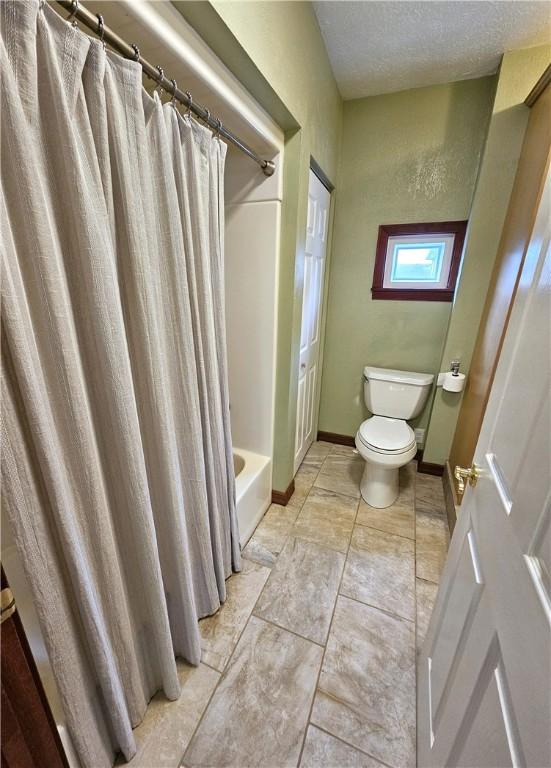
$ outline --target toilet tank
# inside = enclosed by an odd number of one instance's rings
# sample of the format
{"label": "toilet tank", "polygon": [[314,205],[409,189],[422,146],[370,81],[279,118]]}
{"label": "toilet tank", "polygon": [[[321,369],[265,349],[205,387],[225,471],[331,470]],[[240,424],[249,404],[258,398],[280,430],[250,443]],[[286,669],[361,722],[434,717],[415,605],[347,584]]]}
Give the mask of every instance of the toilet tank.
{"label": "toilet tank", "polygon": [[420,413],[427,399],[434,378],[432,374],[405,371],[368,366],[364,367],[364,392],[365,402],[370,412],[377,415],[406,420],[412,419]]}

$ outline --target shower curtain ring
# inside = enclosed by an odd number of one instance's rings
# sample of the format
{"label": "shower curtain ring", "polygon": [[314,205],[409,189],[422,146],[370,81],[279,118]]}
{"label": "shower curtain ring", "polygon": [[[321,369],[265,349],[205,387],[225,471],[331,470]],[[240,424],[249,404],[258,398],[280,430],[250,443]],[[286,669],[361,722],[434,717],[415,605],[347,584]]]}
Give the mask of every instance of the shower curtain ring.
{"label": "shower curtain ring", "polygon": [[220,119],[218,118],[216,118],[217,128],[216,127],[215,137],[219,139],[220,137],[220,131],[222,127],[222,123]]}
{"label": "shower curtain ring", "polygon": [[188,100],[188,108],[186,114],[189,117],[191,117],[192,109],[193,99],[192,95],[190,91],[186,91],[185,95],[187,96]]}
{"label": "shower curtain ring", "polygon": [[173,86],[173,91],[171,103],[176,107],[176,100],[177,84],[175,79],[171,79],[171,82]]}
{"label": "shower curtain ring", "polygon": [[210,116],[211,118],[210,112],[208,108],[205,108],[206,116],[205,120],[207,124],[207,126],[210,126]]}
{"label": "shower curtain ring", "polygon": [[161,97],[164,91],[162,84],[162,82],[164,78],[164,71],[162,67],[158,65],[156,67],[157,71],[158,69],[160,80],[155,89],[155,91],[159,90],[159,94]]}
{"label": "shower curtain ring", "polygon": [[72,21],[72,26],[77,28],[77,20],[78,19],[74,18],[78,11],[79,7],[79,0],[72,0],[71,5],[71,10],[69,16],[67,17],[67,21],[70,22]]}
{"label": "shower curtain ring", "polygon": [[134,43],[133,44],[132,42],[131,47],[134,51],[134,61],[139,62],[140,56],[140,50],[138,46]]}
{"label": "shower curtain ring", "polygon": [[104,50],[106,49],[106,44],[104,40],[105,28],[103,15],[97,13],[98,25],[98,34]]}

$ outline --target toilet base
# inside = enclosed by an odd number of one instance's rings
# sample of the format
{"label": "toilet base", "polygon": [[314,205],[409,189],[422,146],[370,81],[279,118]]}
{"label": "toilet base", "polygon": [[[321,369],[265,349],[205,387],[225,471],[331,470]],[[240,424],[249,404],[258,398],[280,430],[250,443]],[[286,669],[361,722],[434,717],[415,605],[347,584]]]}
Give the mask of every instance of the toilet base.
{"label": "toilet base", "polygon": [[365,502],[369,505],[376,508],[384,508],[393,504],[397,499],[399,492],[399,468],[387,468],[375,465],[369,462],[366,462],[360,486],[361,495]]}

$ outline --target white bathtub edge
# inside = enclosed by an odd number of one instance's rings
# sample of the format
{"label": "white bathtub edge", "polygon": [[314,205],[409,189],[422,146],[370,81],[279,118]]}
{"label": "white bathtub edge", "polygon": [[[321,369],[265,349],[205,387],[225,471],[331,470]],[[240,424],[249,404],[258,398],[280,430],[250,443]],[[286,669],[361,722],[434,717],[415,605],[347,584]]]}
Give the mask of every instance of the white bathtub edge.
{"label": "white bathtub edge", "polygon": [[245,466],[236,478],[236,504],[240,535],[240,545],[244,547],[268,508],[271,502],[272,463],[270,457],[248,451],[234,446],[233,451],[244,459]]}

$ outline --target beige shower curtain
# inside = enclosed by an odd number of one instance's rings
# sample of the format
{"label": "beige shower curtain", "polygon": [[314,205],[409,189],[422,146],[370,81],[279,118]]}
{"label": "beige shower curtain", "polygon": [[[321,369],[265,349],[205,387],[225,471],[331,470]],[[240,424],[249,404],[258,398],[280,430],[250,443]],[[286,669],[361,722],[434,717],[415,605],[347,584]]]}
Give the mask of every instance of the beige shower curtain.
{"label": "beige shower curtain", "polygon": [[110,766],[118,749],[129,759],[136,751],[132,728],[142,719],[149,698],[161,688],[171,700],[179,696],[175,655],[197,664],[201,655],[197,618],[214,612],[225,598],[225,578],[240,567],[226,372],[223,285],[223,174],[226,147],[205,128],[143,91],[141,66],[110,53],[37,0],[1,0],[2,439],[2,498],[27,572],[71,735],[84,768]]}

